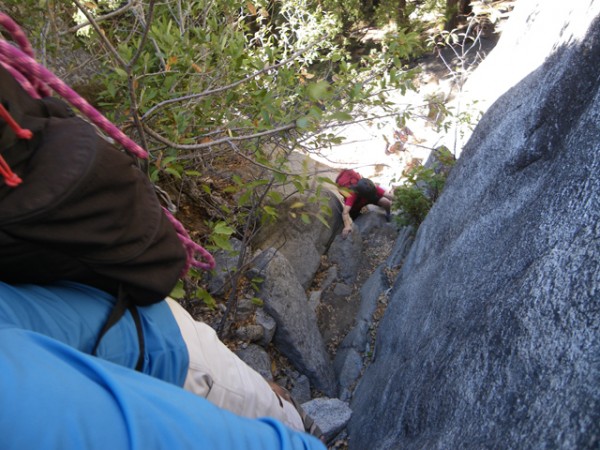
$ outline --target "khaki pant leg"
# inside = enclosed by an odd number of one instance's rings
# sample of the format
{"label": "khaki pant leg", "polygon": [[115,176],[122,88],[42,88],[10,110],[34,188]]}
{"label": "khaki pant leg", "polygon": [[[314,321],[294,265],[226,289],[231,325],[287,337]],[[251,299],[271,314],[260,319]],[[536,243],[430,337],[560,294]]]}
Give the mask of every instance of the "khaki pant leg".
{"label": "khaki pant leg", "polygon": [[183,388],[207,399],[218,406],[242,416],[252,418],[268,416],[280,420],[294,430],[305,431],[302,421],[296,409],[287,401],[280,401],[263,377],[245,363],[218,339],[215,331],[204,323],[195,321],[188,312],[172,299],[166,299],[178,325],[189,352],[189,368]]}

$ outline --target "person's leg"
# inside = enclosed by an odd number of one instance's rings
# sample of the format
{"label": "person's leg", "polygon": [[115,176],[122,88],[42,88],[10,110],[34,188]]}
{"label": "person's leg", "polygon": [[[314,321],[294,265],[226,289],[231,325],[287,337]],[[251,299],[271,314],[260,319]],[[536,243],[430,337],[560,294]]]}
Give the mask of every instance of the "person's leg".
{"label": "person's leg", "polygon": [[385,209],[388,214],[391,210],[391,202],[388,198],[384,197],[382,197],[378,200],[377,205]]}
{"label": "person's leg", "polygon": [[377,205],[385,209],[386,213],[386,219],[389,223],[391,216],[391,208],[392,204],[390,200],[386,197],[382,197],[378,200]]}
{"label": "person's leg", "polygon": [[247,365],[219,340],[214,330],[206,324],[195,321],[187,311],[171,298],[166,300],[180,328],[182,336],[188,348],[189,356],[189,369],[183,388],[207,399],[216,405],[242,416],[253,418],[267,416],[280,420],[293,429],[303,431],[305,427],[297,410],[290,402],[280,399],[262,376]]}

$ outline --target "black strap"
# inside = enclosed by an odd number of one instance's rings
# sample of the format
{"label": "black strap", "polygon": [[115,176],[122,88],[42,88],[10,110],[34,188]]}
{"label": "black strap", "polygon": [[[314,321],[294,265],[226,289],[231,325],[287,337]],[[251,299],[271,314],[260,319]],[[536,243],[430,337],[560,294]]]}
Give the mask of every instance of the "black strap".
{"label": "black strap", "polygon": [[119,288],[119,293],[114,306],[110,314],[100,332],[92,352],[93,355],[96,355],[100,343],[105,334],[121,319],[127,310],[129,310],[132,316],[136,329],[139,347],[139,356],[134,370],[141,371],[143,368],[145,349],[145,342],[140,317],[137,308],[129,299],[121,285]]}
{"label": "black strap", "polygon": [[138,309],[135,305],[131,304],[129,306],[129,310],[131,314],[134,321],[138,338],[139,350],[139,354],[137,362],[135,368],[136,371],[142,371],[143,367],[145,351],[145,341],[141,322]]}

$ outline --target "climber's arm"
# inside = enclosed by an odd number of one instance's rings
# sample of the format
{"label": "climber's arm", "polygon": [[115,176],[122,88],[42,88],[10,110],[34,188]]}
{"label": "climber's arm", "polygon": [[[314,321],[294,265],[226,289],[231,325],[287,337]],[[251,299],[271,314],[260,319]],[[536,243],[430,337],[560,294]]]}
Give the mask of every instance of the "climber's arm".
{"label": "climber's arm", "polygon": [[344,227],[342,233],[343,238],[345,238],[352,232],[353,222],[350,216],[351,206],[352,205],[348,205],[344,204],[343,208],[342,217],[344,225]]}

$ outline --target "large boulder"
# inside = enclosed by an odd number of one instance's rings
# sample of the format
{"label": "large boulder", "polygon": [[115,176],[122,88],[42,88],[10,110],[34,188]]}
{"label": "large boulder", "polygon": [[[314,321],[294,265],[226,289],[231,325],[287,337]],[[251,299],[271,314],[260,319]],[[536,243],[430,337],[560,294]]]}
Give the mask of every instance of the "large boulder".
{"label": "large boulder", "polygon": [[301,373],[307,376],[316,388],[330,396],[334,395],[337,390],[333,368],[320,332],[317,326],[315,311],[309,307],[308,299],[304,290],[297,278],[293,268],[284,256],[275,249],[267,249],[259,254],[252,262],[254,276],[258,276],[263,279],[258,296],[264,301],[264,309],[275,321],[277,325],[274,337],[274,342],[279,351],[287,357]]}
{"label": "large boulder", "polygon": [[[278,218],[276,222],[263,226],[254,242],[255,248],[263,250],[270,248],[275,248],[288,259],[294,270],[299,281],[305,289],[309,287],[321,263],[321,257],[328,249],[336,233],[341,226],[341,204],[334,192],[324,189],[323,193],[328,199],[328,206],[332,212],[327,226],[314,216],[322,213],[321,206],[315,203],[310,203],[307,196],[297,195],[292,196],[282,204],[278,206]],[[295,206],[300,203],[304,204],[303,210],[310,212],[310,222],[306,223],[299,218]]]}
{"label": "large boulder", "polygon": [[[518,1],[503,39],[514,43],[512,59],[502,58],[499,65],[493,63],[495,49],[486,62],[487,70],[495,70],[497,78],[513,79],[514,85],[492,105],[479,123],[448,180],[445,190],[420,228],[395,285],[390,303],[379,329],[374,359],[360,382],[351,405],[354,412],[348,427],[351,449],[600,448],[600,62],[600,2],[562,2],[554,1]],[[515,67],[510,61],[543,62],[538,68]],[[524,75],[519,81],[512,76],[515,71]],[[543,25],[551,15],[553,27]]]}

